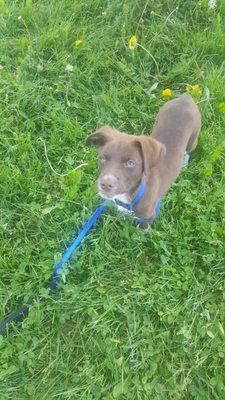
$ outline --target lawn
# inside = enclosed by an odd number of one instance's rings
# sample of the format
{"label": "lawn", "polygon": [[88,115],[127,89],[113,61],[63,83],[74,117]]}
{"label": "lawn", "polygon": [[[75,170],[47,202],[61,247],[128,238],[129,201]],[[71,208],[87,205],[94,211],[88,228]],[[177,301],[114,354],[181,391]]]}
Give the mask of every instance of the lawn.
{"label": "lawn", "polygon": [[[22,305],[36,293],[43,299],[34,303],[24,321],[10,326],[0,338],[0,400],[53,400],[215,400],[225,399],[225,89],[225,2],[218,0],[215,8],[205,0],[132,0],[70,0],[8,1],[0,0],[0,153],[0,277],[1,319]],[[101,201],[95,187],[97,160],[94,149],[85,148],[85,138],[104,123],[134,134],[149,134],[159,108],[167,101],[162,94],[163,89],[170,89],[174,98],[189,87],[202,112],[202,129],[198,146],[180,177],[163,201],[159,218],[147,233],[141,232],[130,219],[125,218],[112,207],[108,209],[74,256],[65,272],[65,281],[58,290],[50,295],[44,289],[50,280],[53,268],[68,244]],[[128,47],[128,40],[134,34],[139,42],[133,50]]]}

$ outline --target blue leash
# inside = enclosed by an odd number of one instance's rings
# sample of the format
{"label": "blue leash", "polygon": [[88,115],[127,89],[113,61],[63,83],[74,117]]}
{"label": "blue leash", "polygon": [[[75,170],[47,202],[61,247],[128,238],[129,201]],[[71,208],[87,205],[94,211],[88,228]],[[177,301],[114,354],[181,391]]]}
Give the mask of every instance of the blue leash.
{"label": "blue leash", "polygon": [[55,267],[53,271],[53,278],[52,285],[54,286],[58,284],[59,282],[59,274],[61,270],[62,270],[65,263],[69,260],[73,253],[77,248],[80,244],[83,239],[93,226],[96,221],[102,213],[107,205],[108,201],[106,201],[100,205],[88,221],[75,239],[68,248],[59,262]]}
{"label": "blue leash", "polygon": [[[108,202],[106,201],[99,206],[80,232],[68,248],[59,262],[55,267],[53,271],[53,278],[47,290],[49,292],[54,289],[59,283],[59,275],[61,270],[63,269],[64,265],[70,258],[73,253],[80,244],[83,239],[93,226],[96,221],[104,210]],[[27,314],[31,305],[41,297],[37,296],[34,298],[29,300],[27,305],[23,306],[3,319],[3,320],[0,324],[0,334],[2,333],[10,322],[14,322],[19,320],[23,318],[23,316]]]}
{"label": "blue leash", "polygon": [[[54,290],[57,285],[59,284],[60,280],[59,278],[60,272],[63,269],[65,262],[66,264],[74,252],[78,247],[84,238],[93,226],[99,217],[103,212],[108,203],[112,202],[112,200],[106,200],[99,206],[88,221],[84,226],[76,238],[75,238],[53,270],[53,278],[47,290],[49,291]],[[24,315],[28,313],[30,307],[35,301],[39,299],[39,295],[34,298],[29,300],[27,305],[23,306],[19,309],[12,313],[3,320],[0,324],[0,334],[2,333],[10,322],[14,322],[20,320]],[[141,183],[134,198],[130,204],[123,203],[118,200],[114,202],[132,211],[133,207],[141,200],[144,195],[146,188],[147,184],[145,178]],[[152,219],[143,219],[136,217],[136,218],[139,223],[149,221]],[[160,205],[159,201],[156,207],[156,215],[158,214]]]}

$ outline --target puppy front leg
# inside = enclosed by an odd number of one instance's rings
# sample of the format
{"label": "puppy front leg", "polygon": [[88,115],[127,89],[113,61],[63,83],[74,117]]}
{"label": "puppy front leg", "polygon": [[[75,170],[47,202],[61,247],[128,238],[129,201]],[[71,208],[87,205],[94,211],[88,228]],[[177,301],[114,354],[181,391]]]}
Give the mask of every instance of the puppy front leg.
{"label": "puppy front leg", "polygon": [[138,225],[140,229],[146,230],[147,229],[151,226],[152,223],[155,219],[157,215],[156,212],[156,201],[155,204],[153,207],[147,207],[144,209],[142,209],[141,216],[139,213],[140,222]]}
{"label": "puppy front leg", "polygon": [[159,198],[159,191],[160,181],[158,177],[159,176],[153,176],[152,174],[151,179],[151,186],[149,183],[148,189],[145,194],[144,197],[134,210],[136,216],[140,218],[140,222],[139,225],[141,229],[147,229],[155,219],[157,217],[159,210],[160,205]]}

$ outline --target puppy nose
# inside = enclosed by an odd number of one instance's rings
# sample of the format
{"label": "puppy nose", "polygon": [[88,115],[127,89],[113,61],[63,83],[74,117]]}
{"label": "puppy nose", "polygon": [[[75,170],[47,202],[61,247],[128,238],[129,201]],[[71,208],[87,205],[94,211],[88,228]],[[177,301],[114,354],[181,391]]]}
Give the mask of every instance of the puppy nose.
{"label": "puppy nose", "polygon": [[110,183],[102,182],[100,184],[101,189],[106,190],[111,190],[115,187]]}
{"label": "puppy nose", "polygon": [[107,175],[103,177],[100,179],[99,185],[100,187],[103,191],[112,191],[116,186],[116,178],[114,176],[110,175]]}

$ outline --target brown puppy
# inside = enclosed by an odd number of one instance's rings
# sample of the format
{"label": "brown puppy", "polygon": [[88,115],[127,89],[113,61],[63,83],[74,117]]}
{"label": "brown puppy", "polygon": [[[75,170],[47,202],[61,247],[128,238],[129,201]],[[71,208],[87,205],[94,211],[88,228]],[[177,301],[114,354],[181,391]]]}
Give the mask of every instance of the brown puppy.
{"label": "brown puppy", "polygon": [[[102,197],[112,199],[116,198],[128,204],[134,197],[136,191],[143,177],[147,179],[147,187],[144,195],[140,202],[134,207],[134,212],[136,216],[143,218],[154,218],[157,201],[167,192],[171,185],[177,178],[182,167],[185,152],[190,152],[194,150],[197,144],[201,123],[201,117],[197,106],[189,94],[183,94],[179,98],[167,102],[160,111],[153,129],[151,136],[136,136],[123,133],[106,126],[101,127],[98,131],[88,137],[86,143],[96,147],[99,153],[99,162],[100,170],[97,185],[99,193]],[[146,227],[145,223],[142,227]]]}

